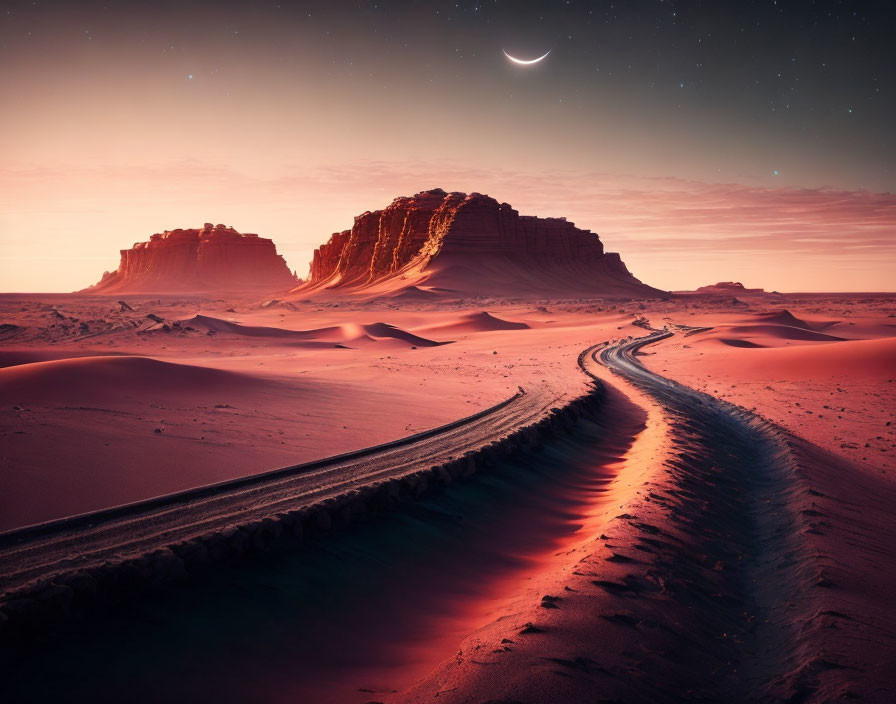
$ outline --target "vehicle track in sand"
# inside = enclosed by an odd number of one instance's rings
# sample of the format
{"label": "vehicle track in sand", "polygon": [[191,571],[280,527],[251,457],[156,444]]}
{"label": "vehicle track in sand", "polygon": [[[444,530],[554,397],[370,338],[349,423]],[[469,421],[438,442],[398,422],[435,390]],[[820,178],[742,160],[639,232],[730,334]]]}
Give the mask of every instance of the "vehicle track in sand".
{"label": "vehicle track in sand", "polygon": [[[835,487],[819,482],[824,461],[808,458],[807,445],[754,413],[661,376],[642,365],[637,357],[643,348],[673,336],[666,330],[591,352],[591,356],[654,399],[663,410],[672,446],[661,485],[647,493],[653,511],[664,515],[675,542],[656,541],[651,528],[657,521],[627,520],[641,544],[654,550],[650,573],[663,578],[663,591],[679,591],[674,597],[687,616],[669,625],[669,632],[685,625],[679,642],[668,652],[669,664],[657,673],[646,661],[642,666],[653,678],[651,697],[668,698],[675,691],[689,691],[691,698],[734,701],[805,702],[857,697],[880,702],[880,684],[857,675],[863,664],[854,655],[854,638],[880,639],[882,634],[856,627],[857,619],[843,613],[846,601],[831,578],[830,565],[841,561],[824,535],[839,528],[825,518],[817,502]],[[855,542],[855,549],[874,553],[873,541]],[[669,670],[682,679],[667,678]]]}
{"label": "vehicle track in sand", "polygon": [[36,583],[46,583],[55,577],[147,555],[164,548],[235,527],[250,525],[277,515],[297,511],[352,492],[444,464],[498,440],[545,417],[559,399],[544,387],[518,393],[498,404],[464,419],[393,442],[346,454],[96,512],[0,533],[0,595],[15,593]]}
{"label": "vehicle track in sand", "polygon": [[[896,690],[896,675],[876,654],[892,653],[896,622],[888,606],[895,580],[885,553],[893,538],[894,490],[748,411],[660,376],[639,363],[638,352],[673,335],[670,331],[656,331],[644,337],[587,349],[578,358],[583,372],[596,379],[607,378],[601,364],[620,377],[620,388],[651,412],[650,430],[660,441],[657,451],[627,458],[614,488],[619,502],[568,555],[568,561],[541,577],[539,593],[552,601],[549,611],[538,601],[509,606],[499,619],[465,638],[453,658],[387,704],[428,703],[435,695],[448,704],[478,704],[489,700],[544,704],[561,701],[652,702],[828,702],[849,699],[890,703]],[[844,480],[859,490],[843,489]]]}
{"label": "vehicle track in sand", "polygon": [[679,583],[678,605],[692,616],[676,625],[688,625],[675,652],[668,654],[678,680],[654,679],[655,695],[659,697],[681,687],[697,698],[743,701],[775,700],[787,689],[793,697],[801,686],[784,680],[796,664],[796,620],[784,616],[786,611],[804,610],[813,605],[811,590],[806,592],[805,576],[813,574],[814,561],[799,540],[803,517],[789,506],[793,495],[800,490],[793,473],[793,460],[780,432],[749,412],[658,375],[643,366],[636,358],[643,348],[673,336],[671,331],[656,331],[647,336],[606,348],[591,356],[653,398],[663,410],[671,442],[664,488],[648,498],[666,508],[669,521],[683,540],[677,545],[655,546],[653,568],[667,586]]}
{"label": "vehicle track in sand", "polygon": [[[557,576],[551,610],[536,602],[466,640],[455,658],[407,692],[383,698],[390,703],[431,701],[434,691],[446,702],[519,701],[534,704],[562,701],[671,702],[683,701],[825,702],[851,698],[888,703],[896,692],[893,672],[869,659],[867,652],[891,653],[896,630],[887,595],[893,593],[893,573],[879,574],[877,564],[889,568],[887,548],[893,544],[893,489],[871,481],[749,411],[657,375],[638,362],[639,351],[674,334],[659,330],[645,337],[589,347],[578,356],[582,371],[598,381],[597,365],[604,364],[659,410],[666,435],[665,450],[649,463],[616,516],[582,550],[570,555],[572,568]],[[129,507],[97,524],[90,516],[0,537],[0,588],[139,554],[228,527],[319,503],[322,499],[424,469],[499,438],[547,415],[556,397],[544,390],[515,396],[487,412],[399,443],[243,480],[160,499],[162,505]],[[845,479],[861,488],[858,492],[840,488]]]}

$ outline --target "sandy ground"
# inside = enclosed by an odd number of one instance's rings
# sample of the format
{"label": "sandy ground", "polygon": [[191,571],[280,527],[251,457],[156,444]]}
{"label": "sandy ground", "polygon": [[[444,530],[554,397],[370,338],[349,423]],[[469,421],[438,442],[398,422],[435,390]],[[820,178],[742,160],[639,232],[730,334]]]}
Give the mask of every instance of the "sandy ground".
{"label": "sandy ground", "polygon": [[183,297],[129,298],[130,311],[111,298],[75,296],[19,297],[5,294],[0,303],[0,407],[0,529],[7,529],[324,457],[392,440],[469,415],[508,398],[521,386],[547,386],[561,400],[579,391],[584,383],[573,361],[581,348],[606,335],[639,332],[625,312],[598,317],[529,306],[504,307],[496,316],[460,304],[439,312],[374,308],[346,311],[331,306],[263,305],[257,301],[227,302]]}
{"label": "sandy ground", "polygon": [[725,406],[706,402],[688,390],[671,392],[661,380],[645,392],[598,369],[607,383],[622,389],[630,401],[648,412],[646,427],[623,458],[602,502],[595,501],[583,515],[583,525],[553,557],[553,565],[536,573],[495,613],[492,621],[464,639],[457,652],[407,691],[384,699],[389,702],[574,701],[676,702],[681,701],[892,701],[896,683],[888,666],[896,625],[887,597],[896,586],[896,559],[889,547],[896,538],[896,489],[889,480],[803,440],[776,433]]}
{"label": "sandy ground", "polygon": [[[651,369],[685,384],[754,411],[819,446],[877,472],[896,480],[893,472],[896,455],[896,323],[891,306],[844,307],[836,298],[820,311],[818,305],[794,306],[782,314],[780,310],[742,314],[720,311],[688,317],[687,324],[709,326],[713,329],[684,337],[679,335],[651,349],[643,359]],[[671,321],[682,321],[682,316],[672,315]]]}
{"label": "sandy ground", "polygon": [[572,361],[583,347],[603,339],[644,333],[634,322],[641,318],[656,327],[683,325],[713,329],[673,338],[651,350],[645,358],[654,370],[755,411],[826,449],[885,474],[896,450],[893,411],[896,406],[896,304],[885,296],[813,296],[785,300],[751,299],[746,303],[708,297],[634,303],[455,301],[444,303],[360,303],[348,310],[344,303],[206,299],[187,296],[128,297],[124,307],[113,297],[3,294],[0,301],[0,530],[332,455],[397,438],[468,415],[509,397],[519,386],[546,385],[561,399],[581,389],[582,379]]}
{"label": "sandy ground", "polygon": [[[490,694],[516,701],[551,701],[552,693],[614,692],[606,671],[645,683],[635,700],[674,700],[669,691],[651,689],[668,673],[667,686],[706,685],[706,671],[694,671],[697,648],[725,675],[744,649],[780,647],[792,674],[778,686],[790,696],[838,696],[871,691],[825,671],[862,672],[874,684],[873,652],[895,634],[884,612],[892,574],[893,410],[896,406],[896,298],[885,296],[798,296],[741,302],[709,297],[623,303],[600,301],[462,301],[411,305],[236,301],[129,297],[130,311],[108,298],[4,295],[0,305],[0,433],[3,437],[0,513],[7,528],[371,445],[453,420],[500,401],[520,387],[545,386],[560,402],[580,392],[588,382],[575,363],[580,350],[595,342],[645,334],[645,325],[677,332],[639,357],[652,370],[762,415],[794,435],[792,474],[759,486],[714,474],[735,451],[709,418],[706,428],[676,419],[646,394],[602,371],[612,390],[614,440],[591,458],[582,448],[569,483],[545,492],[544,504],[520,500],[523,511],[502,510],[506,523],[470,523],[507,538],[485,541],[472,532],[456,534],[436,502],[404,524],[406,530],[433,540],[461,562],[416,556],[397,571],[430,595],[415,612],[400,605],[411,596],[396,582],[377,582],[387,619],[381,622],[359,607],[348,578],[343,606],[320,653],[302,655],[318,676],[300,686],[277,657],[251,660],[253,688],[265,683],[264,699],[311,692],[321,701],[448,701],[479,701]],[[706,606],[718,598],[731,604],[748,598],[766,622],[788,625],[770,632],[741,624],[737,608]],[[273,590],[292,615],[298,588],[274,574],[234,591]],[[397,557],[349,543],[333,551],[370,568]],[[770,536],[798,536],[797,543],[757,536],[732,517],[744,495],[751,495],[751,520]],[[774,500],[798,518],[785,528],[763,506]],[[844,653],[836,628],[871,645]],[[347,650],[344,639],[362,619],[368,634]],[[752,654],[745,663],[762,679],[770,661]],[[379,634],[386,634],[380,657],[364,658]],[[200,686],[201,671],[169,684]],[[723,677],[707,696],[730,696]],[[783,597],[796,607],[792,618],[777,611]],[[526,511],[550,511],[544,521],[526,521]],[[445,515],[469,515],[463,500]],[[302,649],[292,633],[278,636],[291,647]],[[709,621],[694,622],[694,612],[711,614]],[[818,661],[819,646],[834,655]]]}

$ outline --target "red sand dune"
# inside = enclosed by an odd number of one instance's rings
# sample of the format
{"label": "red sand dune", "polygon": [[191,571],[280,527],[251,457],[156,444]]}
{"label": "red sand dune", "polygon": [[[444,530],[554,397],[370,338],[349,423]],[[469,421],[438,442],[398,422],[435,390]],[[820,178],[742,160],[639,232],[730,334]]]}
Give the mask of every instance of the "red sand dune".
{"label": "red sand dune", "polygon": [[757,337],[763,337],[769,340],[792,340],[829,342],[846,340],[843,338],[799,327],[777,324],[759,324],[757,325],[744,325],[727,327],[728,332]]}
{"label": "red sand dune", "polygon": [[[136,356],[94,356],[24,364],[0,369],[0,429],[5,467],[0,474],[0,530],[136,500],[331,455],[398,438],[474,412],[463,396],[441,392],[439,405],[420,395],[418,375],[390,382],[389,388],[365,387],[335,379],[325,380],[308,375],[268,376],[167,362]],[[484,400],[494,402],[504,396],[503,390]]]}
{"label": "red sand dune", "polygon": [[438,342],[415,335],[390,324],[380,322],[361,326],[363,334],[349,340],[350,342],[359,340],[365,337],[380,341],[384,339],[401,341],[414,346],[423,347],[435,346],[443,343]]}
{"label": "red sand dune", "polygon": [[485,311],[471,313],[452,321],[421,328],[418,330],[436,333],[474,333],[507,330],[523,330],[531,328],[529,324],[522,322],[509,321],[496,317]]}
{"label": "red sand dune", "polygon": [[[856,378],[885,381],[896,377],[896,337],[871,340],[850,340],[820,345],[804,345],[784,347],[770,347],[753,351],[749,354],[739,355],[737,359],[723,359],[719,363],[730,364],[741,378],[750,377],[757,381],[764,379],[769,380],[782,376],[792,379],[821,379],[844,380]],[[701,360],[701,365],[706,364],[708,360]]]}
{"label": "red sand dune", "polygon": [[[893,410],[896,406],[896,338],[846,339],[893,333],[891,302],[789,301],[787,310],[744,315],[745,310],[698,298],[628,302],[528,300],[518,304],[424,298],[403,309],[393,300],[356,307],[296,299],[293,307],[258,307],[258,301],[200,301],[161,297],[131,302],[138,311],[124,311],[96,296],[51,303],[68,313],[55,317],[48,304],[9,303],[2,317],[26,329],[0,358],[19,363],[60,354],[93,356],[0,369],[0,439],[10,468],[0,474],[0,512],[6,527],[181,489],[381,442],[461,417],[523,388],[543,387],[558,407],[587,384],[576,364],[580,350],[597,341],[644,335],[641,325],[714,329],[664,340],[638,358],[657,372],[761,414],[820,447],[800,447],[799,481],[768,497],[798,512],[796,528],[768,533],[747,574],[739,572],[739,551],[752,548],[747,531],[734,548],[744,486],[726,487],[729,437],[721,425],[695,446],[697,426],[680,425],[640,391],[605,372],[603,377],[648,413],[647,427],[633,438],[624,430],[599,447],[602,459],[581,467],[584,483],[564,484],[558,474],[544,473],[557,504],[541,493],[501,515],[517,525],[506,539],[476,539],[474,530],[443,551],[441,537],[467,518],[462,511],[441,512],[437,492],[426,510],[411,509],[398,530],[412,547],[421,530],[434,541],[413,570],[377,571],[384,615],[368,611],[370,581],[345,587],[344,602],[356,606],[328,615],[327,579],[318,595],[324,607],[307,622],[312,632],[340,626],[317,655],[311,638],[277,660],[267,657],[270,631],[258,627],[250,659],[242,648],[249,629],[234,624],[230,665],[211,657],[210,667],[234,673],[235,684],[270,700],[321,684],[321,700],[359,701],[460,701],[557,701],[557,687],[587,685],[609,694],[617,674],[637,689],[647,676],[672,687],[691,681],[713,684],[704,660],[721,669],[744,653],[740,586],[755,583],[765,610],[749,652],[784,664],[792,679],[857,687],[880,678],[882,642],[862,638],[871,622],[889,634],[885,605],[893,574],[886,552],[892,533]],[[269,571],[257,574],[258,603],[271,604],[273,592],[292,610],[296,596]],[[786,650],[761,635],[768,622],[794,625],[797,634]],[[832,644],[840,670],[798,650],[810,639]],[[142,333],[147,312],[182,323],[178,331]],[[551,440],[532,466],[565,461],[568,445]],[[201,670],[185,678],[169,667],[170,685],[210,686]],[[401,607],[412,595],[406,575],[428,580],[419,605]],[[614,422],[626,421],[617,399],[605,408]],[[820,331],[821,320],[839,319],[836,337]],[[704,657],[683,663],[680,652],[700,647]],[[562,542],[542,531],[552,525],[564,525]],[[672,545],[685,546],[672,561],[659,562]],[[687,466],[706,457],[706,449],[718,450],[701,469]],[[849,654],[838,650],[846,636],[857,638]],[[784,559],[796,539],[798,565]],[[582,498],[580,488],[594,480],[596,493]],[[87,338],[78,331],[81,320],[97,331]],[[643,655],[644,670],[632,669],[629,658]],[[274,610],[285,631],[296,623]],[[386,685],[378,692],[357,691],[369,683]],[[405,694],[390,691],[421,677]],[[497,552],[473,559],[474,550],[486,547]],[[472,562],[453,571],[452,559]],[[349,546],[346,563],[360,555]]]}
{"label": "red sand dune", "polygon": [[[12,345],[0,346],[0,366],[60,360],[6,376],[0,406],[0,439],[8,465],[0,478],[0,513],[11,523],[29,523],[314,459],[397,438],[454,420],[508,398],[519,387],[552,386],[559,400],[583,383],[573,361],[583,345],[621,325],[615,318],[593,330],[568,328],[559,344],[550,328],[486,331],[454,344],[442,344],[459,336],[418,330],[431,324],[470,323],[471,309],[428,312],[372,309],[344,310],[312,303],[290,307],[259,307],[257,299],[213,299],[191,296],[128,296],[129,309],[102,296],[0,296],[0,314],[27,329]],[[478,318],[492,326],[519,319],[520,311],[492,319]],[[147,334],[149,313],[170,323]],[[35,488],[44,485],[61,487],[43,499]],[[12,380],[20,374],[28,374],[29,384]],[[533,358],[532,344],[545,352]],[[221,376],[221,370],[239,373],[235,377]]]}
{"label": "red sand dune", "polygon": [[757,314],[754,318],[748,321],[752,323],[763,323],[801,328],[808,330],[812,330],[815,328],[807,322],[796,317],[786,309],[768,313]]}
{"label": "red sand dune", "polygon": [[380,322],[369,324],[360,324],[346,323],[341,325],[309,330],[293,330],[275,327],[242,325],[234,322],[204,315],[199,315],[181,321],[181,326],[209,332],[256,338],[269,338],[277,342],[299,342],[337,344],[341,346],[351,346],[378,341],[399,342],[418,347],[430,347],[444,343],[421,337],[388,323]]}
{"label": "red sand dune", "polygon": [[743,348],[765,348],[765,345],[743,339],[735,338],[725,338],[719,337],[718,341],[728,346]]}
{"label": "red sand dune", "polygon": [[246,385],[259,383],[247,376],[231,372],[160,361],[143,357],[117,356],[66,359],[18,365],[0,370],[0,385],[6,398],[26,399],[30,402],[63,402],[74,399],[85,403],[102,402],[114,398],[122,392],[123,384],[134,394],[151,393],[157,396],[203,393],[219,394],[226,393],[239,393]]}
{"label": "red sand dune", "polygon": [[453,290],[433,287],[425,288],[413,285],[402,288],[400,288],[393,292],[389,291],[382,295],[377,297],[378,300],[383,300],[395,302],[417,302],[436,301],[440,299],[458,295],[458,292]]}
{"label": "red sand dune", "polygon": [[200,314],[180,321],[183,326],[207,332],[231,334],[236,335],[254,337],[287,338],[298,339],[316,339],[314,334],[320,331],[295,331],[276,327],[245,325],[219,318]]}
{"label": "red sand dune", "polygon": [[55,347],[29,348],[16,347],[12,348],[0,349],[0,368],[9,367],[18,365],[72,358],[99,356],[119,356],[123,354],[117,351],[95,350],[86,350],[75,348],[59,348]]}
{"label": "red sand dune", "polygon": [[839,321],[833,321],[827,320],[817,321],[798,318],[786,309],[781,309],[776,311],[759,313],[743,322],[750,323],[763,323],[801,328],[803,329],[819,331],[824,330],[838,324]]}
{"label": "red sand dune", "polygon": [[760,335],[732,344],[724,327],[689,338],[674,339],[657,346],[649,360],[650,367],[685,384],[750,408],[831,452],[896,479],[896,473],[888,473],[896,453],[892,424],[896,405],[896,337],[830,342],[796,341],[782,346],[780,338]]}

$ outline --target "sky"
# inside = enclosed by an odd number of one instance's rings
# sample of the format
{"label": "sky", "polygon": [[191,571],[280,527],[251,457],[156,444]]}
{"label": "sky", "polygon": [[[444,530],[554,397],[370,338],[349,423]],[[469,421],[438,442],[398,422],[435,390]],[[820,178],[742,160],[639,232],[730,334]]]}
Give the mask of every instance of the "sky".
{"label": "sky", "polygon": [[[421,2],[14,2],[1,0],[0,22],[0,291],[70,291],[90,285],[118,264],[118,251],[161,231],[213,222],[270,237],[300,276],[306,274],[313,249],[364,211],[385,207],[394,197],[432,188],[487,193],[526,214],[565,217],[600,234],[607,250],[619,252],[636,277],[659,288],[679,290],[727,279],[779,291],[893,290],[896,275],[896,5],[888,2],[724,2]],[[538,64],[519,66],[504,55],[533,59],[551,50]]]}

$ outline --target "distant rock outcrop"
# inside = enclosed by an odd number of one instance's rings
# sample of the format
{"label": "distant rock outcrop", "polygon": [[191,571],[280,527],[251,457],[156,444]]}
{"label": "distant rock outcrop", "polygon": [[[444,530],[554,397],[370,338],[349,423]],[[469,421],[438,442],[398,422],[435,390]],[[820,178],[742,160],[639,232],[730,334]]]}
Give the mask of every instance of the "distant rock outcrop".
{"label": "distant rock outcrop", "polygon": [[738,282],[720,282],[715,284],[700,287],[694,292],[718,295],[742,295],[761,294],[766,292],[761,288],[753,288],[749,289],[744,287],[742,283]]}
{"label": "distant rock outcrop", "polygon": [[196,292],[277,291],[294,287],[300,281],[289,270],[283,258],[277,254],[274,242],[254,234],[242,234],[230,227],[207,223],[200,229],[178,229],[152,235],[149,241],[137,243],[130,249],[121,251],[121,259],[117,271],[105,273],[100,281],[82,292],[87,293],[138,292]]}
{"label": "distant rock outcrop", "polygon": [[304,294],[321,290],[391,294],[407,289],[418,295],[462,293],[469,295],[582,295],[654,296],[663,293],[645,285],[632,276],[617,254],[606,253],[596,233],[577,228],[564,218],[541,218],[521,215],[509,205],[480,194],[449,193],[435,189],[396,199],[386,208],[356,216],[353,229],[336,233],[314,252],[308,281],[295,292]]}

